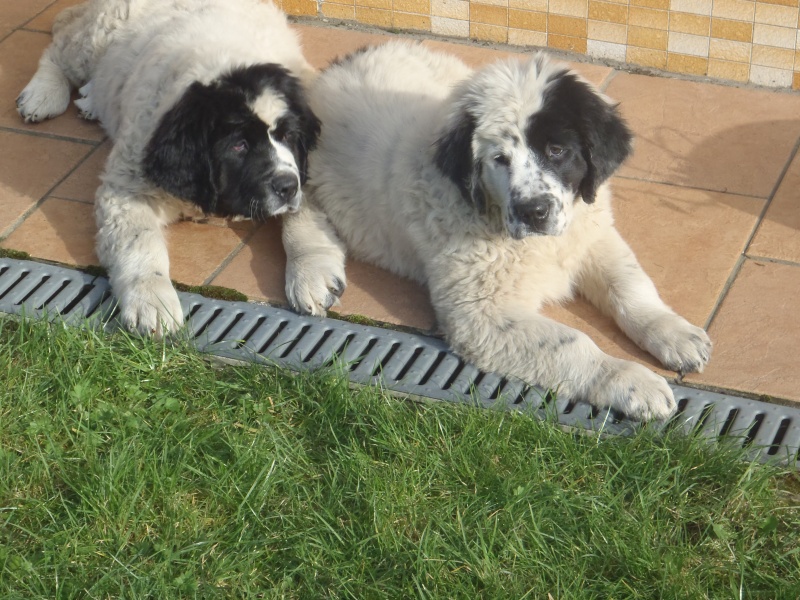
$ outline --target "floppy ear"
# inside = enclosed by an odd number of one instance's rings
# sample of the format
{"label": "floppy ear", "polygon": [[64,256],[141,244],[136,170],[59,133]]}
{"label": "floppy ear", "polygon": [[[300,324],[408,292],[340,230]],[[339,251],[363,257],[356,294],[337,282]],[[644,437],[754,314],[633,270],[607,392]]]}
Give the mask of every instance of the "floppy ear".
{"label": "floppy ear", "polygon": [[610,104],[587,85],[580,82],[585,90],[581,100],[584,104],[579,113],[582,122],[580,127],[584,149],[584,157],[588,166],[588,172],[580,185],[580,192],[585,202],[594,203],[597,190],[619,167],[631,153],[633,135],[617,110],[617,105]]}
{"label": "floppy ear", "polygon": [[474,205],[480,214],[484,214],[486,210],[486,200],[480,180],[480,167],[476,162],[472,150],[472,140],[475,130],[475,118],[463,110],[453,121],[455,121],[451,126],[435,143],[435,163],[441,172],[455,183],[465,200]]}
{"label": "floppy ear", "polygon": [[307,179],[308,153],[315,148],[321,129],[321,123],[311,109],[306,100],[304,92],[298,81],[287,97],[290,110],[299,120],[297,131],[298,135],[292,146],[294,156],[299,171],[301,184],[305,183]]}
{"label": "floppy ear", "polygon": [[145,177],[152,183],[176,197],[193,202],[208,212],[212,212],[216,201],[217,193],[211,161],[211,146],[210,135],[215,125],[218,113],[208,87],[195,82],[186,91],[180,100],[162,118],[146,147],[143,163]]}

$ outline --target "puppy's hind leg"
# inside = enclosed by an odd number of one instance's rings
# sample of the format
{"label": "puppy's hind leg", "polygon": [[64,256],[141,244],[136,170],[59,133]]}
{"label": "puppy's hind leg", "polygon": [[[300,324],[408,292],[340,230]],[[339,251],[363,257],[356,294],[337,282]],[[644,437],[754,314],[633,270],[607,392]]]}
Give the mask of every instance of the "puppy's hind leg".
{"label": "puppy's hind leg", "polygon": [[316,208],[305,202],[297,213],[288,214],[283,217],[282,226],[282,238],[287,257],[286,280],[285,287],[287,298],[292,308],[302,314],[324,316],[327,310],[338,301],[346,287],[344,246],[337,236],[326,216]]}
{"label": "puppy's hind leg", "polygon": [[147,191],[121,185],[110,184],[107,180],[97,191],[95,209],[98,230],[96,250],[101,262],[108,269],[112,289],[119,303],[123,325],[130,330],[142,334],[153,334],[158,337],[176,330],[182,325],[184,320],[182,308],[177,294],[170,281],[168,252],[162,230],[166,222],[165,216],[156,211],[147,198]]}

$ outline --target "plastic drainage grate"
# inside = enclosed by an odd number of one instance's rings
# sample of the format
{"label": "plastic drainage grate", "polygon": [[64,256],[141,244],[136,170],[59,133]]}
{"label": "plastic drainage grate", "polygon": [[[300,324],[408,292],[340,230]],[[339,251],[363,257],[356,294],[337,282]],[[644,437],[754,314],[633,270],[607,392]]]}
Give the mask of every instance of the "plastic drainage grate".
{"label": "plastic drainage grate", "polygon": [[[199,350],[226,359],[282,366],[296,370],[321,368],[337,362],[348,372],[350,380],[363,385],[377,384],[396,393],[444,401],[472,403],[479,406],[521,411],[554,419],[562,425],[613,434],[629,434],[641,426],[609,409],[599,410],[583,403],[551,402],[542,390],[512,378],[482,371],[459,358],[439,339],[334,320],[305,317],[277,307],[211,299],[194,294],[180,293],[189,335]],[[728,439],[747,447],[761,459],[796,465],[800,448],[800,409],[671,384],[680,405],[677,414],[662,427],[677,428],[713,441]],[[75,325],[87,322],[115,329],[116,306],[107,280],[67,268],[14,259],[0,258],[0,312],[60,320]]]}

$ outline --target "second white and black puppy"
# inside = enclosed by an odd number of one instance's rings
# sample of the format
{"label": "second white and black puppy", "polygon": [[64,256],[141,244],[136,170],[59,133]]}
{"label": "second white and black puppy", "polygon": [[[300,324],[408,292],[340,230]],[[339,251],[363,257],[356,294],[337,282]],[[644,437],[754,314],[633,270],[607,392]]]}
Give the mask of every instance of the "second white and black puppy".
{"label": "second white and black puppy", "polygon": [[[681,372],[702,371],[712,348],[706,332],[677,315],[661,300],[653,284],[613,225],[609,178],[631,152],[632,135],[613,104],[573,72],[543,55],[497,62],[474,72],[454,57],[408,43],[391,43],[353,54],[328,68],[314,83],[309,102],[324,124],[317,148],[311,153],[306,223],[318,222],[318,232],[292,226],[283,231],[290,262],[286,291],[298,309],[317,314],[324,312],[325,263],[313,257],[336,257],[336,243],[321,244],[339,234],[352,255],[427,285],[440,328],[455,351],[482,369],[509,374],[533,384],[556,390],[560,398],[587,400],[598,407],[612,406],[635,418],[665,418],[677,407],[667,380],[642,365],[605,355],[587,335],[541,315],[541,306],[580,293],[616,321],[621,330],[668,368]],[[320,210],[330,219],[335,231],[320,216]]]}
{"label": "second white and black puppy", "polygon": [[[99,120],[114,142],[96,195],[97,255],[109,272],[112,288],[120,304],[122,322],[132,330],[160,335],[174,330],[184,322],[180,302],[169,278],[169,261],[162,227],[182,216],[204,213],[258,219],[295,212],[301,204],[307,157],[319,134],[319,122],[306,103],[304,88],[315,75],[281,11],[257,0],[91,0],[61,12],[54,26],[52,43],[44,52],[35,75],[17,99],[18,111],[26,122],[37,122],[65,112],[73,88],[80,87],[81,98],[76,102],[85,117]],[[343,271],[332,285],[331,303],[344,286]]]}

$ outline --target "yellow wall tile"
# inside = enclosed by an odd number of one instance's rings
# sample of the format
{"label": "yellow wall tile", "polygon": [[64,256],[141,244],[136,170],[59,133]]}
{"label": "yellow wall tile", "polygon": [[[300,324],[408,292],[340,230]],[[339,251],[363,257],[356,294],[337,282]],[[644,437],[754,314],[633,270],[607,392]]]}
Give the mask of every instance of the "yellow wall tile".
{"label": "yellow wall tile", "polygon": [[668,35],[667,31],[639,27],[629,26],[627,42],[628,46],[633,46],[658,50],[666,50],[667,47]]}
{"label": "yellow wall tile", "polygon": [[796,72],[793,74],[792,89],[796,90],[800,89],[800,72]]}
{"label": "yellow wall tile", "polygon": [[392,6],[392,0],[355,0],[356,6],[362,7],[382,9],[391,10]]}
{"label": "yellow wall tile", "polygon": [[588,39],[623,44],[627,43],[627,26],[623,24],[611,23],[600,21],[594,21],[590,20],[588,23]]}
{"label": "yellow wall tile", "polygon": [[628,20],[628,9],[627,5],[616,4],[609,2],[589,1],[588,13],[589,19],[622,24],[627,24]]}
{"label": "yellow wall tile", "polygon": [[669,25],[670,31],[708,36],[710,33],[710,18],[706,16],[679,12],[670,12]]}
{"label": "yellow wall tile", "polygon": [[750,60],[752,44],[745,42],[741,42],[712,38],[710,41],[709,54],[710,58],[728,61],[740,62],[749,64]]}
{"label": "yellow wall tile", "polygon": [[431,15],[436,16],[445,17],[454,19],[469,20],[469,2],[466,0],[432,0],[431,7]]}
{"label": "yellow wall tile", "polygon": [[668,10],[670,6],[670,0],[630,0],[631,7],[635,6],[656,9],[664,10]]}
{"label": "yellow wall tile", "polygon": [[355,20],[355,9],[354,5],[348,5],[333,3],[326,1],[321,4],[321,10],[324,17],[335,19],[351,20]]}
{"label": "yellow wall tile", "polygon": [[466,38],[469,37],[469,23],[467,19],[462,20],[443,17],[431,16],[431,32],[437,35]]}
{"label": "yellow wall tile", "polygon": [[794,61],[795,50],[766,46],[754,44],[752,48],[751,64],[765,66],[782,69],[793,69]]}
{"label": "yellow wall tile", "polygon": [[506,8],[508,7],[508,0],[481,0],[481,3],[490,5],[503,7]]}
{"label": "yellow wall tile", "polygon": [[509,8],[513,8],[543,12],[547,12],[547,0],[508,0],[508,4]]}
{"label": "yellow wall tile", "polygon": [[668,52],[707,58],[709,53],[709,38],[706,36],[699,36],[671,31],[668,37]]}
{"label": "yellow wall tile", "polygon": [[513,9],[509,9],[508,16],[508,24],[509,28],[547,32],[547,14],[543,12],[538,12]]}
{"label": "yellow wall tile", "polygon": [[474,3],[470,2],[470,15],[469,19],[471,23],[477,23],[494,25],[507,26],[508,22],[508,8],[478,3]]}
{"label": "yellow wall tile", "polygon": [[397,29],[406,30],[427,31],[431,31],[431,16],[414,13],[393,12],[393,20],[392,27]]}
{"label": "yellow wall tile", "polygon": [[708,64],[708,59],[694,56],[690,56],[681,54],[669,53],[667,59],[667,70],[671,72],[698,75],[706,75]]}
{"label": "yellow wall tile", "polygon": [[749,77],[749,65],[744,63],[710,59],[709,61],[707,75],[712,77],[741,82],[747,82]]}
{"label": "yellow wall tile", "polygon": [[489,41],[501,43],[507,42],[508,36],[508,28],[499,26],[470,22],[470,38],[485,41]]}
{"label": "yellow wall tile", "polygon": [[796,27],[798,18],[798,9],[797,7],[766,4],[762,2],[757,2],[755,10],[755,22],[787,27]]}
{"label": "yellow wall tile", "polygon": [[647,67],[662,69],[666,68],[667,56],[666,51],[661,51],[647,48],[633,47],[629,45],[627,49],[626,60],[627,62]]}
{"label": "yellow wall tile", "polygon": [[548,34],[547,43],[548,47],[585,54],[586,50],[587,41],[585,37],[583,38],[553,34]]}
{"label": "yellow wall tile", "polygon": [[588,0],[549,0],[547,11],[551,14],[563,15],[577,17],[587,17],[588,13]]}
{"label": "yellow wall tile", "polygon": [[393,0],[393,4],[392,7],[393,11],[426,15],[431,15],[431,0]]}
{"label": "yellow wall tile", "polygon": [[665,10],[658,10],[646,8],[631,6],[629,10],[628,24],[634,26],[645,27],[649,28],[662,29],[666,30],[669,26],[669,12]]}
{"label": "yellow wall tile", "polygon": [[799,4],[800,0],[757,0],[761,3],[779,5],[797,7]]}
{"label": "yellow wall tile", "polygon": [[547,29],[548,33],[582,38],[586,38],[587,34],[587,19],[549,14],[548,17]]}
{"label": "yellow wall tile", "polygon": [[712,17],[719,17],[721,18],[753,22],[755,13],[755,2],[747,0],[713,0]]}
{"label": "yellow wall tile", "polygon": [[391,11],[366,7],[356,6],[356,20],[362,23],[385,28],[391,27],[392,23],[392,15]]}
{"label": "yellow wall tile", "polygon": [[317,4],[315,0],[283,0],[281,8],[285,12],[290,15],[314,16],[318,15]]}
{"label": "yellow wall tile", "polygon": [[737,41],[748,42],[752,42],[753,34],[753,24],[739,21],[728,20],[724,19],[712,18],[711,27],[711,36],[715,38],[727,39]]}
{"label": "yellow wall tile", "polygon": [[547,43],[547,34],[542,32],[509,28],[508,33],[508,43],[519,46],[532,46],[545,47]]}

